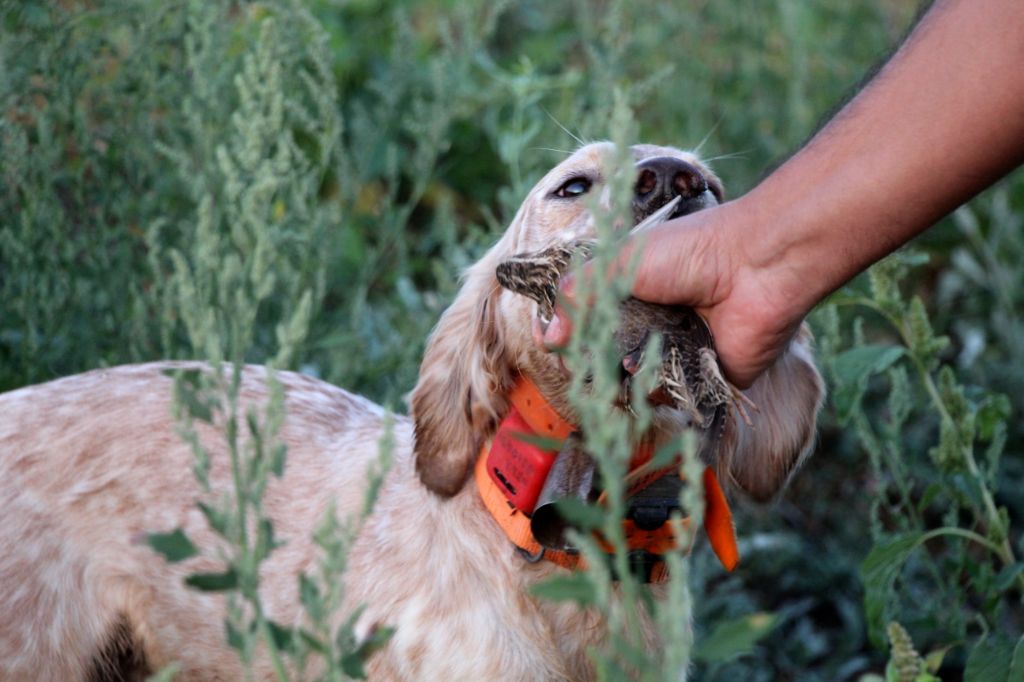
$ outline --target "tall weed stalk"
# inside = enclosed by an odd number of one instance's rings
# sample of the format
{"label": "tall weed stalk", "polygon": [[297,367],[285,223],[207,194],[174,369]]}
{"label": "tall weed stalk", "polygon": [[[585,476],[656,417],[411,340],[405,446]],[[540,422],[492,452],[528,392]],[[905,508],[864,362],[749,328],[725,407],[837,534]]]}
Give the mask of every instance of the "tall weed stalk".
{"label": "tall weed stalk", "polygon": [[[665,585],[649,586],[630,568],[630,553],[622,522],[627,515],[626,478],[635,444],[630,437],[647,429],[652,423],[652,410],[643,400],[636,400],[633,415],[611,408],[621,393],[621,360],[613,336],[619,324],[619,304],[629,293],[632,274],[628,271],[610,279],[577,277],[577,298],[589,304],[575,315],[573,337],[563,357],[573,376],[570,397],[577,412],[587,452],[594,456],[603,485],[602,502],[594,505],[566,504],[564,511],[582,530],[571,535],[586,561],[587,571],[555,578],[536,589],[545,598],[574,601],[601,614],[606,622],[606,639],[602,647],[591,652],[599,679],[678,680],[687,671],[693,651],[692,602],[689,589],[690,573],[689,549],[693,546],[695,530],[702,527],[704,508],[701,464],[693,434],[682,434],[657,456],[680,455],[679,472],[686,482],[678,500],[686,518],[676,514],[671,520],[678,546],[664,557],[670,575]],[[604,161],[610,208],[602,206],[597,196],[592,203],[597,240],[592,261],[596,272],[609,272],[632,220],[631,203],[634,195],[635,161],[628,145],[635,139],[635,127],[626,92],[618,91],[609,127],[615,150]],[[726,659],[744,652],[772,628],[773,617],[764,613],[753,619],[746,617],[719,631],[706,660],[714,660],[715,653]],[[633,394],[646,395],[655,388],[655,363],[648,363],[634,379]],[[660,357],[660,339],[654,338],[644,357]],[[607,544],[597,542],[595,531]]]}
{"label": "tall weed stalk", "polygon": [[[178,430],[194,449],[196,478],[210,502],[199,506],[211,529],[225,540],[219,555],[222,571],[189,575],[186,582],[197,590],[224,593],[227,604],[226,637],[249,672],[264,658],[277,680],[305,670],[311,655],[322,660],[315,667],[321,680],[362,675],[362,663],[385,634],[357,643],[352,621],[337,624],[347,550],[371,509],[393,447],[386,432],[363,512],[356,519],[338,519],[330,508],[313,539],[322,552],[315,574],[299,576],[299,591],[308,624],[272,622],[260,597],[260,567],[279,545],[262,499],[270,481],[284,475],[287,453],[277,436],[285,417],[284,392],[274,370],[290,366],[309,329],[314,305],[322,299],[325,266],[320,244],[336,214],[318,198],[326,173],[334,167],[340,127],[323,32],[298,3],[274,7],[255,5],[246,9],[248,16],[232,25],[250,47],[233,60],[221,28],[232,5],[200,2],[186,9],[185,55],[192,72],[220,76],[212,81],[198,76],[194,96],[183,103],[189,125],[179,140],[161,146],[161,152],[176,166],[196,210],[191,220],[153,222],[149,235],[153,267],[169,275],[152,296],[164,312],[165,344],[180,324],[194,355],[208,359],[210,369],[173,369]],[[200,437],[198,423],[213,425],[226,444],[231,482],[229,491],[215,491],[210,482],[213,454]],[[263,405],[243,401],[242,384],[246,358],[264,356],[274,346],[277,351],[267,359],[265,381],[270,399]],[[181,560],[197,552],[181,529],[149,539],[168,559]],[[225,117],[220,103],[226,81],[234,88],[234,111]],[[268,319],[278,320],[274,339],[259,337]],[[183,235],[178,240],[163,238],[168,229]]]}
{"label": "tall weed stalk", "polygon": [[[836,296],[821,318],[826,331],[822,343],[827,368],[835,384],[833,400],[840,424],[853,429],[870,461],[872,478],[870,530],[875,544],[861,566],[867,621],[875,645],[884,646],[887,623],[893,654],[890,672],[913,632],[919,628],[930,635],[926,645],[943,654],[951,647],[966,648],[965,680],[1017,680],[1024,671],[1024,638],[1012,608],[1024,592],[1024,567],[1019,546],[1015,546],[1008,510],[997,501],[1010,409],[1006,396],[961,383],[954,368],[940,359],[950,340],[934,332],[921,297],[905,297],[898,286],[911,266],[927,260],[901,252],[870,270],[868,294],[846,293]],[[851,343],[842,341],[837,305],[868,310],[887,324],[889,333],[867,339],[863,316],[853,319]],[[888,393],[884,408],[879,415],[864,402],[870,388]],[[918,453],[922,429],[931,442],[926,465]],[[936,653],[922,674],[936,673],[943,658]],[[906,654],[900,659],[904,664],[914,658]]]}

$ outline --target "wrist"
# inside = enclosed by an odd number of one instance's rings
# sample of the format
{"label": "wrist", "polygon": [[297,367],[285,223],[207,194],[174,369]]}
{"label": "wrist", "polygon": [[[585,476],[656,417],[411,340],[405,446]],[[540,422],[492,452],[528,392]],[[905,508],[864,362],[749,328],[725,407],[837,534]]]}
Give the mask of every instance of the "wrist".
{"label": "wrist", "polygon": [[718,235],[721,249],[733,255],[730,279],[732,291],[728,293],[756,299],[757,314],[765,319],[765,324],[778,330],[795,328],[818,302],[831,291],[831,283],[822,272],[814,272],[823,262],[821,257],[809,252],[809,238],[801,238],[801,233],[810,234],[798,225],[798,215],[791,209],[795,202],[772,202],[756,189],[723,206],[729,212],[724,217]]}

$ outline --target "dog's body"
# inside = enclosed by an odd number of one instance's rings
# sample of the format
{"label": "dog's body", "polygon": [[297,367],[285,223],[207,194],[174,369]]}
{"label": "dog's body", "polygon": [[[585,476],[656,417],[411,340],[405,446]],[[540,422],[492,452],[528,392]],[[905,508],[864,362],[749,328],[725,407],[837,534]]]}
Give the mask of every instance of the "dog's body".
{"label": "dog's body", "polygon": [[[0,548],[0,680],[76,680],[93,667],[126,628],[151,670],[177,659],[184,679],[243,679],[240,663],[224,641],[224,601],[184,586],[185,575],[222,569],[210,558],[170,564],[144,544],[145,534],[180,527],[212,557],[218,542],[194,504],[203,495],[192,474],[193,455],[170,419],[171,380],[162,373],[167,365],[153,364],[100,370],[3,395],[0,401],[0,478]],[[352,602],[368,604],[361,622],[363,633],[374,623],[396,627],[391,643],[370,665],[372,679],[471,679],[490,660],[503,662],[490,672],[506,679],[585,678],[584,647],[600,634],[579,611],[527,597],[525,585],[556,569],[550,563],[525,564],[494,525],[471,485],[449,500],[439,497],[418,482],[412,459],[412,424],[408,418],[394,417],[394,463],[381,492],[379,507],[351,552],[345,588]],[[322,382],[290,372],[277,374],[286,391],[287,416],[280,437],[290,445],[284,478],[272,481],[264,502],[284,543],[263,566],[261,592],[269,618],[288,624],[301,622],[297,575],[315,572],[317,555],[311,537],[332,502],[343,519],[358,511],[365,493],[367,467],[376,460],[385,417],[380,407]],[[213,451],[212,487],[223,492],[231,486],[223,437],[209,430],[203,440]],[[247,369],[242,396],[256,405],[267,402],[262,368]],[[265,662],[257,668],[257,679],[271,676]]]}
{"label": "dog's body", "polygon": [[[381,490],[377,507],[352,548],[345,578],[346,610],[365,603],[357,629],[364,634],[377,624],[396,628],[393,637],[369,662],[370,679],[587,679],[593,674],[584,653],[604,636],[597,616],[572,605],[544,602],[529,595],[528,585],[561,569],[547,562],[529,563],[516,553],[467,480],[474,459],[508,408],[506,396],[516,373],[529,376],[555,407],[569,418],[564,372],[530,338],[537,304],[497,288],[493,271],[503,257],[585,235],[591,221],[571,182],[599,186],[604,145],[588,145],[550,173],[535,187],[504,237],[467,275],[466,284],[431,336],[412,401],[412,418],[394,418],[394,462]],[[183,679],[242,679],[241,665],[224,640],[224,599],[185,587],[186,574],[222,569],[215,557],[218,540],[195,505],[204,496],[193,475],[192,451],[174,429],[167,364],[150,364],[97,371],[0,395],[0,680],[101,678],[105,658],[108,670],[153,669],[177,660]],[[289,446],[285,476],[271,482],[264,502],[282,546],[271,554],[261,572],[261,594],[268,618],[286,624],[301,623],[297,575],[313,571],[318,554],[310,536],[332,503],[342,519],[359,511],[386,419],[380,407],[317,380],[282,372],[287,416],[279,436]],[[733,419],[725,435],[719,470],[760,498],[778,489],[809,449],[822,388],[803,333],[773,369],[748,392],[759,407],[754,432]],[[635,147],[638,164],[673,158],[708,178],[692,198],[695,210],[722,195],[716,179],[692,156],[672,148]],[[203,550],[203,556],[171,565],[145,545],[145,535],[181,527]],[[216,496],[232,487],[223,438],[209,428],[200,435],[212,454],[211,484]],[[259,405],[267,398],[262,368],[248,368],[243,385],[242,400]],[[678,428],[680,420],[667,412],[657,422],[662,429]],[[271,677],[269,663],[257,657],[256,678]]]}

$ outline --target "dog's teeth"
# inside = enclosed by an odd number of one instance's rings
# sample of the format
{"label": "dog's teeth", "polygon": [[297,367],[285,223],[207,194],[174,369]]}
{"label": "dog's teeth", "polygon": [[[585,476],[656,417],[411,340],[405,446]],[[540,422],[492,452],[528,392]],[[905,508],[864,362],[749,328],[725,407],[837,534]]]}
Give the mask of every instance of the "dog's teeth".
{"label": "dog's teeth", "polygon": [[630,235],[634,235],[639,234],[648,229],[664,222],[675,208],[682,200],[682,196],[677,196],[642,221],[630,230]]}

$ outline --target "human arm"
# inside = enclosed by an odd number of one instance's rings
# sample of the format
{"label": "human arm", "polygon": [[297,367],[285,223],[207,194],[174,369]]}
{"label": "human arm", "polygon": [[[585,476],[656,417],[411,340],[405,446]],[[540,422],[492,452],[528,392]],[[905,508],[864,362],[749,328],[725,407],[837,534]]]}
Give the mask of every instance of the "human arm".
{"label": "human arm", "polygon": [[[746,195],[724,205],[669,222],[644,233],[633,294],[653,302],[693,305],[707,320],[714,332],[719,356],[728,377],[739,386],[748,386],[775,360],[812,306],[852,277],[923,230],[1024,160],[1024,4],[1017,0],[949,0],[937,2],[881,72],[800,151]],[[560,345],[568,341],[569,325],[562,314],[543,337],[546,345]],[[573,301],[571,280],[563,288],[567,301]],[[626,247],[620,261],[627,262],[636,242]]]}

